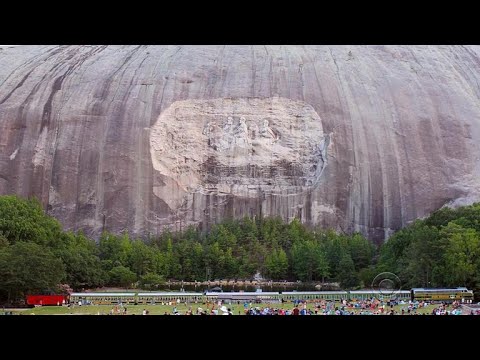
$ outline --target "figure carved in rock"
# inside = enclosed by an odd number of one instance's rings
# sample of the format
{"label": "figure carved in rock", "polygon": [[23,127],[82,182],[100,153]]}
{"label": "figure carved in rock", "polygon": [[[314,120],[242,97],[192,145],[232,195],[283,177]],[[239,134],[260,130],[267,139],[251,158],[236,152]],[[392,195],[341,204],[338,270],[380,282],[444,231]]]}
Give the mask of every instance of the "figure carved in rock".
{"label": "figure carved in rock", "polygon": [[227,122],[224,127],[224,132],[227,133],[227,134],[232,132],[233,128],[233,119],[230,115],[227,119]]}
{"label": "figure carved in rock", "polygon": [[235,135],[238,137],[248,137],[248,128],[246,123],[246,119],[243,117],[241,117],[238,125],[235,129]]}
{"label": "figure carved in rock", "polygon": [[204,127],[202,133],[204,135],[209,138],[211,137],[215,129],[215,123],[212,123],[210,120]]}
{"label": "figure carved in rock", "polygon": [[278,139],[276,135],[271,128],[270,128],[268,119],[264,119],[263,124],[263,126],[261,132],[261,136],[267,138],[271,138],[272,140],[272,144]]}
{"label": "figure carved in rock", "polygon": [[234,138],[233,129],[234,131],[233,121],[233,117],[229,116],[226,123],[223,127],[223,133],[220,138],[219,141],[219,148],[223,150],[229,149],[232,145]]}
{"label": "figure carved in rock", "polygon": [[216,149],[216,128],[217,126],[215,122],[209,121],[205,126],[203,130],[202,134],[206,136],[208,140],[208,145],[213,148]]}
{"label": "figure carved in rock", "polygon": [[252,122],[248,128],[249,130],[249,135],[250,139],[254,140],[255,139],[260,135],[260,131],[258,126],[256,122]]}
{"label": "figure carved in rock", "polygon": [[241,147],[249,147],[251,143],[249,136],[248,128],[245,117],[241,117],[238,125],[235,129],[234,135],[235,137],[235,144]]}

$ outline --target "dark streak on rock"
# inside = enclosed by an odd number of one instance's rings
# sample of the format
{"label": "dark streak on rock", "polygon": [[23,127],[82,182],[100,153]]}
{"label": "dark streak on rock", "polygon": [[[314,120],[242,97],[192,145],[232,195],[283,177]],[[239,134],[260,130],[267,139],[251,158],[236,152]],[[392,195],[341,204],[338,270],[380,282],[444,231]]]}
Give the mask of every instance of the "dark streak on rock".
{"label": "dark streak on rock", "polygon": [[[480,110],[478,106],[480,75],[480,49],[472,46],[431,47],[413,46],[352,47],[316,46],[252,46],[131,46],[40,46],[33,48],[19,47],[0,54],[0,143],[5,156],[18,148],[16,159],[0,162],[0,192],[41,197],[51,213],[59,217],[67,229],[83,228],[87,234],[98,235],[103,228],[113,231],[122,229],[155,234],[179,219],[184,227],[181,213],[173,214],[165,201],[153,195],[153,186],[163,186],[151,166],[148,135],[139,136],[139,132],[153,124],[164,109],[177,100],[223,97],[269,97],[277,95],[306,101],[323,118],[325,131],[334,131],[332,154],[321,153],[323,162],[328,159],[328,164],[312,191],[302,195],[303,207],[293,210],[307,224],[361,231],[380,241],[388,229],[397,229],[419,216],[424,216],[450,200],[473,197],[478,186],[475,175],[480,149]],[[199,195],[194,197],[195,206],[205,210],[205,220],[199,221],[205,228],[225,217],[285,212],[280,201],[270,194],[261,193],[256,200],[218,194],[206,199]],[[270,176],[274,184],[275,175],[282,171],[292,184],[301,185],[306,171],[286,164],[240,169],[229,166],[218,167],[206,161],[204,175],[212,183],[237,171],[252,177]],[[34,167],[32,162],[40,133],[48,129],[44,166]],[[46,201],[51,186],[58,194],[58,199]],[[346,56],[351,47],[354,58]]]}
{"label": "dark streak on rock", "polygon": [[32,69],[26,74],[18,84],[14,87],[12,91],[11,91],[0,101],[0,105],[4,103],[5,101],[9,99],[12,94],[19,88],[23,85],[25,81],[33,71],[35,69]]}

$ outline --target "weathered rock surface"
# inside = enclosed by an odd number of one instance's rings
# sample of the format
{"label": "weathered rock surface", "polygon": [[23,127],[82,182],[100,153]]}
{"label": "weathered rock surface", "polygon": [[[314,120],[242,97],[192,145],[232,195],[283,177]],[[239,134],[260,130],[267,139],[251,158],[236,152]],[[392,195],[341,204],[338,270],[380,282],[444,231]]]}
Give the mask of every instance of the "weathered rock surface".
{"label": "weathered rock surface", "polygon": [[157,234],[167,225],[178,230],[191,223],[206,226],[227,217],[281,215],[286,221],[298,216],[303,222],[346,231],[360,231],[378,241],[415,218],[421,217],[444,205],[470,203],[480,198],[480,46],[22,46],[0,49],[0,193],[39,197],[47,209],[69,229],[82,229],[95,236],[105,229],[116,232],[126,230],[138,234]]}

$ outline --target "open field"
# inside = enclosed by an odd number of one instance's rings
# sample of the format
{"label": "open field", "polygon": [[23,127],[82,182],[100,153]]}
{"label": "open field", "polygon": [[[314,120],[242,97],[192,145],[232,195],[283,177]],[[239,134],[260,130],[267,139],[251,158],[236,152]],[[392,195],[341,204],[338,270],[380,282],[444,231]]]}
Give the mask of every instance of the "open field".
{"label": "open field", "polygon": [[[17,309],[13,310],[13,314],[28,315],[109,315],[113,307],[108,305],[85,305],[72,308],[64,306],[49,306],[26,309]],[[200,304],[188,304],[190,305],[180,304],[178,306],[170,305],[127,305],[127,315],[142,315],[143,309],[148,310],[150,315],[157,315],[172,314],[175,306],[178,312],[183,315],[191,307],[194,313],[199,306],[205,310],[207,305],[199,303]],[[252,306],[281,308],[285,309],[293,309],[294,303],[285,303],[283,304],[257,304]],[[225,305],[231,308],[234,315],[243,315],[243,304]],[[435,307],[434,305],[428,305],[427,307],[416,310],[416,314],[430,314]],[[407,305],[399,305],[392,307],[396,312],[401,313],[401,309],[407,307]],[[314,310],[314,304],[308,304],[306,308]],[[353,311],[357,314],[360,313],[360,309],[349,309],[349,311]],[[390,311],[390,308],[385,307],[386,312]],[[341,307],[340,302],[335,305]],[[212,304],[207,306],[212,309]],[[118,312],[112,315],[120,315]]]}

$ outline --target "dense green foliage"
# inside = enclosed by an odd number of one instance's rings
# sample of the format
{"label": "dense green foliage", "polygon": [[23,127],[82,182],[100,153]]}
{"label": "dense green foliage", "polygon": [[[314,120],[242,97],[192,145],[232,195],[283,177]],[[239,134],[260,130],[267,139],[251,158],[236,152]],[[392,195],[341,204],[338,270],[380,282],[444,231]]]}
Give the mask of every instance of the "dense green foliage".
{"label": "dense green foliage", "polygon": [[7,240],[12,244],[18,241],[31,241],[41,245],[53,246],[61,233],[61,227],[57,220],[51,217],[45,215],[40,203],[35,199],[26,201],[22,200],[15,196],[0,196],[0,231]]}
{"label": "dense green foliage", "polygon": [[65,276],[65,270],[64,265],[61,260],[53,254],[50,250],[32,242],[24,242],[18,241],[14,244],[4,248],[0,252],[0,287],[7,295],[7,299],[15,299],[20,295],[29,292],[33,293],[47,289],[58,284]]}
{"label": "dense green foliage", "polygon": [[419,220],[394,234],[381,248],[377,269],[396,273],[400,278],[405,288],[417,286],[427,287],[458,286],[465,286],[469,288],[478,289],[480,285],[480,203],[455,209],[444,208],[435,212],[429,217],[423,220]]}
{"label": "dense green foliage", "polygon": [[46,215],[37,201],[21,199],[15,196],[0,196],[0,299],[18,299],[29,293],[57,289],[62,284],[67,284],[76,290],[102,286],[140,287],[153,290],[161,287],[166,279],[197,281],[220,279],[250,279],[259,271],[265,278],[276,280],[337,281],[344,288],[370,286],[375,275],[382,271],[393,272],[400,276],[404,288],[416,286],[465,286],[477,288],[480,282],[480,203],[455,210],[445,208],[397,232],[379,250],[360,234],[344,235],[330,230],[308,229],[296,219],[287,224],[276,218],[230,220],[213,226],[207,234],[190,227],[180,233],[164,232],[157,237],[146,240],[131,239],[127,233],[118,235],[103,233],[97,243],[80,233],[63,232],[59,222]]}

